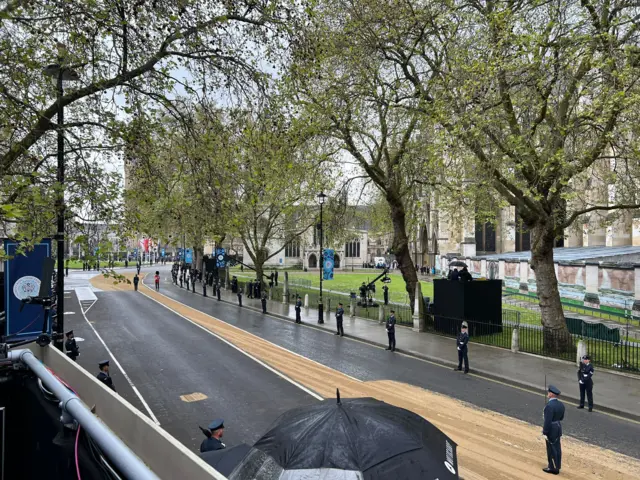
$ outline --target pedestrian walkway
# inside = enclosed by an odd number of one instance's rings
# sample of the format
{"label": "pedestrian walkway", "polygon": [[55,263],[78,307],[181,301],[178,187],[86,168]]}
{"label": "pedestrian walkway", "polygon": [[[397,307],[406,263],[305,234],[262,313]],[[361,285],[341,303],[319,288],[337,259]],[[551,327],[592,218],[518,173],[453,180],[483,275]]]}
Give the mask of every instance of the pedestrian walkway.
{"label": "pedestrian walkway", "polygon": [[[546,385],[553,384],[561,390],[563,398],[577,402],[579,397],[577,377],[577,366],[569,362],[522,353],[513,353],[509,350],[475,343],[469,343],[469,355],[471,372],[482,376],[523,388],[540,390],[542,396]],[[594,377],[594,394],[595,408],[640,421],[640,377],[598,369]],[[410,327],[396,326],[397,351],[452,367],[457,366],[457,352],[453,338],[427,333],[416,333]],[[375,321],[349,316],[347,305],[344,321],[345,335],[372,344],[386,347],[388,343],[384,326]],[[334,312],[327,312],[324,316],[324,324],[318,324],[318,310],[310,308],[303,308],[301,316],[303,323],[333,332],[337,331]],[[294,306],[275,300],[268,301],[267,310],[269,314],[295,321]],[[243,307],[253,308],[261,311],[260,299],[252,299],[243,295]],[[229,290],[222,290],[221,295],[222,300],[237,304],[237,296]],[[202,289],[195,289],[199,294]]]}

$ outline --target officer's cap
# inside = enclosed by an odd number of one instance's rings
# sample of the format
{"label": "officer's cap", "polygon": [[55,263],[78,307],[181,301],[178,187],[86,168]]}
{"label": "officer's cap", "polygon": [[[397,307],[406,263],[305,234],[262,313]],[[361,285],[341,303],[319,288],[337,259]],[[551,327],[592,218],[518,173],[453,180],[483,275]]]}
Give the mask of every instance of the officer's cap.
{"label": "officer's cap", "polygon": [[74,333],[73,330],[68,330],[70,331],[66,332],[66,336],[74,335],[72,334]]}
{"label": "officer's cap", "polygon": [[462,328],[468,328],[468,325],[466,321],[462,322]]}
{"label": "officer's cap", "polygon": [[210,423],[208,427],[210,431],[214,431],[219,429],[224,428],[223,419],[215,419]]}
{"label": "officer's cap", "polygon": [[590,360],[590,357],[588,355],[584,355],[582,358],[582,360]]}
{"label": "officer's cap", "polygon": [[108,360],[104,360],[99,363],[99,367],[101,368],[105,366],[109,366],[109,362],[111,361]]}
{"label": "officer's cap", "polygon": [[559,389],[553,385],[549,385],[548,390],[550,392],[556,395],[560,395],[561,393]]}

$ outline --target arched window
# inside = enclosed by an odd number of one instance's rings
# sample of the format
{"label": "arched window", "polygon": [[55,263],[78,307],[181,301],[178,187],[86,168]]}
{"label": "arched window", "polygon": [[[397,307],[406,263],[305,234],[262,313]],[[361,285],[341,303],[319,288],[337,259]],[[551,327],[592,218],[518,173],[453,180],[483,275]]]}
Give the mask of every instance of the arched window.
{"label": "arched window", "polygon": [[356,239],[345,244],[345,257],[348,258],[355,258],[360,257],[360,240]]}
{"label": "arched window", "polygon": [[311,268],[317,268],[317,258],[315,254],[311,254],[309,257],[308,262],[308,267]]}
{"label": "arched window", "polygon": [[285,248],[285,257],[299,258],[300,256],[300,244],[299,240],[294,240],[287,244]]}

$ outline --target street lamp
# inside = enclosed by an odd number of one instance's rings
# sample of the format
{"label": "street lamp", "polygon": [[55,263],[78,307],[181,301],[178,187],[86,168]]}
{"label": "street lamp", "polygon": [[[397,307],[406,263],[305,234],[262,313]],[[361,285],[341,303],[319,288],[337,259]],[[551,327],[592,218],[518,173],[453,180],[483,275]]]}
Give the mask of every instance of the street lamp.
{"label": "street lamp", "polygon": [[64,182],[64,134],[63,130],[64,120],[64,107],[62,101],[64,94],[64,81],[79,81],[79,76],[73,69],[63,66],[63,58],[58,58],[59,63],[49,65],[43,69],[44,75],[54,78],[56,82],[56,98],[58,106],[57,119],[57,182],[60,186],[56,202],[57,218],[57,230],[56,234],[57,248],[57,272],[56,285],[57,307],[57,331],[54,337],[54,344],[59,350],[63,351],[64,325],[64,271],[65,217]]}
{"label": "street lamp", "polygon": [[318,227],[320,235],[320,260],[319,264],[320,268],[319,270],[320,276],[320,292],[318,304],[318,324],[324,324],[323,313],[322,286],[323,280],[323,270],[324,266],[323,245],[322,247],[323,239],[323,204],[325,203],[327,196],[321,191],[317,196],[317,200],[320,206],[320,221]]}

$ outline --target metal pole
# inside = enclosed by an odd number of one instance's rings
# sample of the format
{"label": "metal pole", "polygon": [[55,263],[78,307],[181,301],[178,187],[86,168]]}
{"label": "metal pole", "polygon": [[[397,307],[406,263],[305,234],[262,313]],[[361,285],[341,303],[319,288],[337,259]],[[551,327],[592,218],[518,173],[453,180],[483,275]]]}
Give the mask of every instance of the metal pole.
{"label": "metal pole", "polygon": [[60,406],[64,413],[71,415],[87,432],[100,448],[106,456],[127,478],[139,480],[159,480],[159,477],[148,468],[103,422],[99,420],[79,398],[65,387],[34,355],[29,349],[24,349],[9,352],[10,358],[13,362],[20,361],[26,364],[29,368],[60,401]]}
{"label": "metal pole", "polygon": [[65,213],[64,196],[64,136],[63,132],[64,116],[64,109],[62,104],[63,90],[63,76],[62,59],[59,60],[60,67],[58,71],[57,82],[57,100],[58,104],[57,121],[58,132],[57,133],[57,181],[59,189],[57,200],[57,232],[56,236],[57,244],[57,261],[58,265],[57,272],[56,292],[57,302],[57,324],[56,335],[54,335],[54,346],[62,352],[64,347],[63,341],[64,335],[64,229],[65,225],[64,218]]}
{"label": "metal pole", "polygon": [[323,249],[322,242],[323,244],[323,205],[324,204],[320,203],[320,260],[319,264],[320,284],[320,291],[318,307],[318,324],[324,324],[323,313],[322,289],[323,279],[323,268],[324,264]]}

